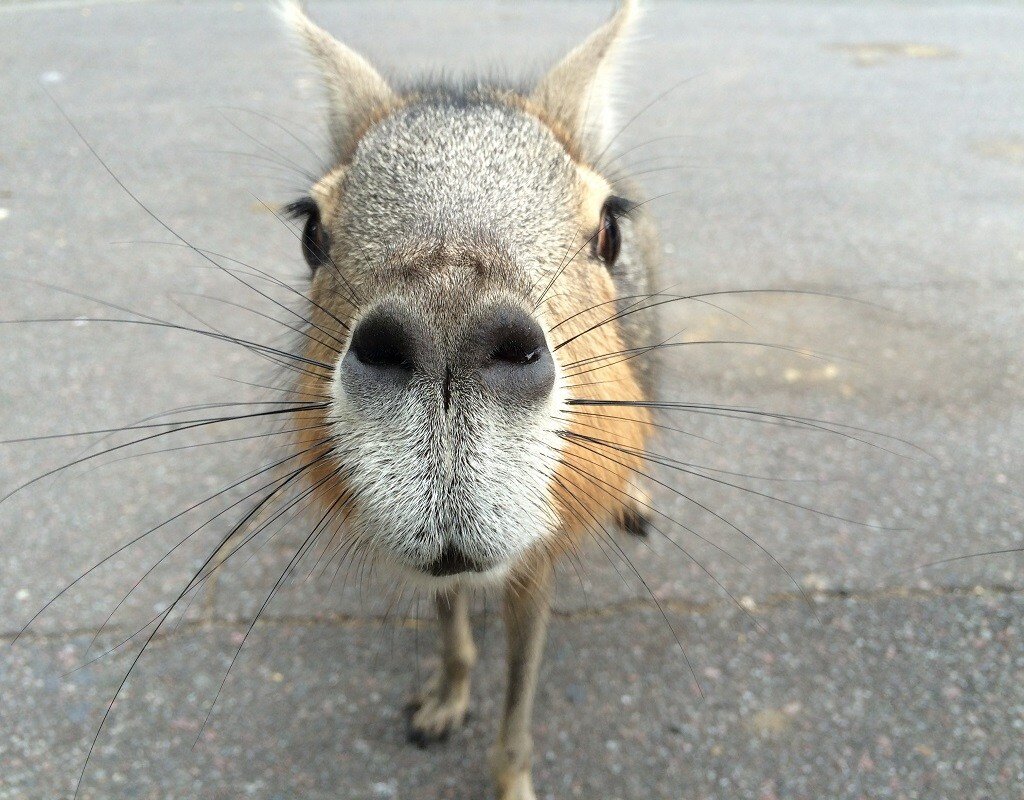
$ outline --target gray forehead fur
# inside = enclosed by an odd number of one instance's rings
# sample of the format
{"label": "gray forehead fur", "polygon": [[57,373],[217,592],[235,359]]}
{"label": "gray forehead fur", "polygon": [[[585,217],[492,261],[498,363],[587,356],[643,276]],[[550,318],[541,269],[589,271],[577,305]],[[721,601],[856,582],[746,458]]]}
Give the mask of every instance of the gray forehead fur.
{"label": "gray forehead fur", "polygon": [[403,254],[420,254],[432,248],[444,250],[449,257],[481,250],[498,262],[511,261],[508,266],[528,273],[546,260],[555,249],[565,247],[566,230],[574,223],[579,201],[579,180],[571,158],[549,129],[535,117],[503,102],[468,94],[436,90],[387,116],[368,130],[354,152],[341,190],[344,237],[358,239],[365,254],[377,258],[379,266],[403,261]]}

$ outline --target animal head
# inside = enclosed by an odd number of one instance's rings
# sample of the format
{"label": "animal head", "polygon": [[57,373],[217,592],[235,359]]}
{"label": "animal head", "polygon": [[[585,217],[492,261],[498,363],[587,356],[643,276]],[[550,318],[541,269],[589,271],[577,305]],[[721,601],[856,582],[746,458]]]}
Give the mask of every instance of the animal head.
{"label": "animal head", "polygon": [[620,518],[631,500],[630,475],[640,468],[648,423],[645,411],[628,404],[644,397],[643,381],[628,351],[640,345],[627,308],[646,285],[642,225],[632,204],[600,170],[614,133],[612,83],[624,37],[635,15],[635,3],[629,2],[528,90],[490,84],[392,86],[364,59],[310,20],[296,2],[285,5],[286,16],[312,56],[326,85],[333,166],[290,211],[303,222],[302,248],[312,273],[300,392],[324,401],[318,409],[301,413],[299,445],[318,501],[353,547],[438,587],[454,580],[497,578],[574,546],[586,533]]}

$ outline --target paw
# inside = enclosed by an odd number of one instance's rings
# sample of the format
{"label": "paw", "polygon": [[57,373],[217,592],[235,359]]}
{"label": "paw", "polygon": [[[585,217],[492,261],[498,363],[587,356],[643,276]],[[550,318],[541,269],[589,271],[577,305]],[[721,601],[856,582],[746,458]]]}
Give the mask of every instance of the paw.
{"label": "paw", "polygon": [[533,788],[530,768],[532,748],[532,741],[529,736],[522,736],[508,744],[497,743],[490,751],[491,768],[498,800],[537,800]]}
{"label": "paw", "polygon": [[529,771],[523,771],[516,773],[510,780],[501,783],[505,784],[499,787],[498,796],[498,800],[536,800],[536,796],[533,789],[531,777]]}
{"label": "paw", "polygon": [[407,730],[408,741],[423,749],[432,743],[446,740],[451,732],[458,729],[466,718],[469,701],[469,690],[468,681],[455,686],[439,673],[431,679],[426,688],[415,697],[406,708]]}

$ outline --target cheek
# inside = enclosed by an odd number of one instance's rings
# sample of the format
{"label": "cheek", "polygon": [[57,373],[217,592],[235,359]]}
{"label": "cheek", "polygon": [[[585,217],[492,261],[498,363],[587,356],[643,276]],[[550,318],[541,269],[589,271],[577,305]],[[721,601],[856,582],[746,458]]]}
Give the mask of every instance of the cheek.
{"label": "cheek", "polygon": [[562,391],[559,438],[561,448],[558,467],[552,482],[552,491],[567,546],[596,526],[595,519],[620,517],[632,494],[633,475],[645,469],[643,454],[651,428],[648,408],[634,404],[647,401],[636,376],[616,317],[620,313],[612,292],[610,277],[593,281],[600,291],[562,290],[563,300],[551,304],[549,329],[561,378]]}
{"label": "cheek", "polygon": [[353,320],[357,314],[357,308],[335,289],[332,281],[323,276],[321,268],[304,294],[308,301],[300,316],[292,318],[293,326],[300,330],[297,350],[303,360],[293,365],[300,372],[295,375],[302,389],[324,394],[347,347]]}
{"label": "cheek", "polygon": [[284,484],[293,487],[298,495],[308,494],[311,505],[333,510],[326,524],[333,528],[342,526],[356,506],[348,474],[338,452],[334,429],[328,408],[318,407],[296,413],[292,419],[294,453],[282,466]]}
{"label": "cheek", "polygon": [[562,279],[553,284],[541,306],[542,324],[546,330],[553,354],[561,372],[571,375],[602,362],[594,360],[623,349],[616,318],[618,313],[614,283],[604,267],[588,259],[571,272],[567,269]]}

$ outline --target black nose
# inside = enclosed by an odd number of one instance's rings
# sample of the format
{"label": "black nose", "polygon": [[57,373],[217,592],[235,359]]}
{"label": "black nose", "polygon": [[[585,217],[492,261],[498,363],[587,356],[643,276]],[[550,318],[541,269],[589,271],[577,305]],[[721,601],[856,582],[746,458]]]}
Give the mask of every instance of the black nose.
{"label": "black nose", "polygon": [[524,402],[539,401],[548,396],[553,388],[555,377],[554,363],[543,330],[536,320],[524,311],[512,306],[502,306],[490,310],[479,325],[470,331],[467,355],[478,364],[487,388],[499,395]]}
{"label": "black nose", "polygon": [[[514,306],[499,305],[463,321],[454,313],[448,319],[431,324],[417,313],[381,305],[367,313],[354,328],[348,350],[343,359],[343,369],[349,390],[370,400],[383,399],[381,393],[407,385],[415,372],[428,379],[436,376],[447,404],[450,400],[452,380],[467,379],[492,396],[519,405],[543,400],[551,393],[555,378],[554,364],[542,328],[528,313]],[[442,336],[438,326],[452,323],[464,329],[454,336]]]}

